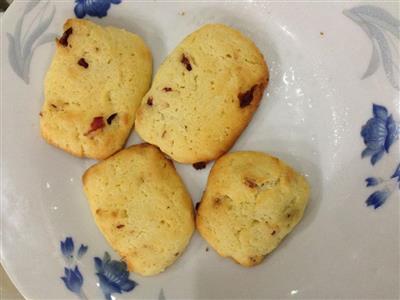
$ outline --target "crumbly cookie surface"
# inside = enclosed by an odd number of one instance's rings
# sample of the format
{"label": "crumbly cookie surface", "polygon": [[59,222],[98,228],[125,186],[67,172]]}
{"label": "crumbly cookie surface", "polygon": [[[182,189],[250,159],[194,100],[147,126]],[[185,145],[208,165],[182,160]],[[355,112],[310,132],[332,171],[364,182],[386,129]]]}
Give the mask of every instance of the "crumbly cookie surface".
{"label": "crumbly cookie surface", "polygon": [[137,109],[141,102],[143,96],[149,88],[152,70],[152,58],[150,50],[139,36],[121,29],[110,27],[103,27],[87,20],[69,19],[64,25],[64,34],[56,42],[56,51],[46,76],[44,89],[45,99],[40,115],[41,134],[47,142],[77,156],[99,159],[105,158],[122,148],[133,126]]}
{"label": "crumbly cookie surface", "polygon": [[230,257],[243,266],[253,266],[259,264],[267,254],[274,250],[285,236],[292,230],[301,219],[309,198],[309,186],[305,178],[279,159],[260,152],[236,152],[225,155],[218,159],[213,167],[209,176],[206,189],[198,209],[196,219],[197,230],[221,256]]}
{"label": "crumbly cookie surface", "polygon": [[195,163],[213,160],[229,150],[249,122],[261,99],[269,78],[267,66],[262,55],[253,42],[238,31],[222,24],[208,24],[186,37],[166,59],[160,67],[150,89],[143,99],[142,104],[138,111],[135,126],[138,133],[145,141],[158,146],[161,150],[175,160],[182,163]]}
{"label": "crumbly cookie surface", "polygon": [[97,225],[109,243],[128,265],[129,270],[145,276],[155,275],[163,271],[181,255],[189,242],[194,229],[194,216],[192,202],[184,185],[171,162],[155,146],[145,144],[130,147],[121,151],[88,169],[83,177],[84,190]]}

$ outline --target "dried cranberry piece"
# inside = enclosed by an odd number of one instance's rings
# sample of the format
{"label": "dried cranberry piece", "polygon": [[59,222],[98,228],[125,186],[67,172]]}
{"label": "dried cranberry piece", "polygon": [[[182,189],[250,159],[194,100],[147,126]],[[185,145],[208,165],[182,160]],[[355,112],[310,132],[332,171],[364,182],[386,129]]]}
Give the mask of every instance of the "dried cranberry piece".
{"label": "dried cranberry piece", "polygon": [[162,90],[165,92],[169,92],[172,91],[172,88],[168,87],[164,87]]}
{"label": "dried cranberry piece", "polygon": [[79,65],[87,69],[89,66],[89,65],[84,58],[80,58],[82,59],[79,59],[78,64]]}
{"label": "dried cranberry piece", "polygon": [[257,184],[252,180],[248,178],[246,178],[244,182],[245,184],[246,185],[251,188],[256,188],[257,186]]}
{"label": "dried cranberry piece", "polygon": [[153,104],[153,98],[151,97],[149,97],[147,101],[147,105],[152,106]]}
{"label": "dried cranberry piece", "polygon": [[240,93],[238,96],[240,103],[240,108],[243,108],[249,105],[253,99],[253,95],[255,88],[256,90],[257,85],[254,85],[252,88],[244,93]]}
{"label": "dried cranberry piece", "polygon": [[192,69],[191,63],[190,62],[188,58],[188,57],[185,56],[185,54],[182,54],[181,63],[183,63],[188,71],[191,71]]}
{"label": "dried cranberry piece", "polygon": [[114,113],[110,115],[107,119],[107,124],[110,125],[111,125],[112,122],[117,115],[117,113]]}
{"label": "dried cranberry piece", "polygon": [[104,118],[101,116],[100,116],[93,118],[93,119],[90,126],[92,128],[84,135],[87,135],[97,130],[105,127]]}
{"label": "dried cranberry piece", "polygon": [[196,170],[204,169],[206,166],[206,162],[196,162],[198,163],[194,163],[193,166]]}
{"label": "dried cranberry piece", "polygon": [[73,31],[72,27],[69,28],[64,32],[62,36],[58,41],[59,43],[65,47],[69,46],[68,45],[68,39],[70,35],[71,35]]}

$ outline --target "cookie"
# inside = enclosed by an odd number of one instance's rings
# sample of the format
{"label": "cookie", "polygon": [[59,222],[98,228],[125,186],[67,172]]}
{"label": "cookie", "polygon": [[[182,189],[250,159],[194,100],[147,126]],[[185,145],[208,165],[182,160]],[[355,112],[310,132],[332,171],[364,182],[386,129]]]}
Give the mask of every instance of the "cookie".
{"label": "cookie", "polygon": [[194,230],[194,217],[192,201],[172,162],[166,158],[155,146],[145,144],[130,147],[121,151],[88,169],[83,176],[84,191],[89,202],[91,210],[98,227],[112,247],[128,265],[129,270],[145,276],[155,275],[163,271],[176,260],[182,254],[188,243]]}
{"label": "cookie", "polygon": [[186,37],[164,61],[157,72],[151,88],[144,97],[135,122],[135,129],[144,140],[159,147],[162,151],[178,162],[185,163],[193,163],[204,162],[216,159],[230,149],[250,121],[261,99],[269,78],[267,66],[262,55],[253,42],[238,31],[222,24],[211,24],[203,27]]}
{"label": "cookie", "polygon": [[133,126],[137,109],[144,95],[149,90],[152,70],[152,57],[149,49],[139,36],[121,29],[110,27],[103,27],[87,20],[69,19],[64,25],[64,34],[56,42],[56,51],[45,79],[44,89],[45,99],[40,115],[41,134],[47,142],[76,156],[103,159],[122,148]]}
{"label": "cookie", "polygon": [[249,267],[259,264],[267,254],[274,250],[285,236],[292,230],[301,219],[309,198],[309,186],[305,178],[279,159],[260,152],[237,152],[225,155],[217,160],[210,173],[205,192],[198,208],[196,223],[198,230],[205,240],[223,257],[230,257],[240,264]]}

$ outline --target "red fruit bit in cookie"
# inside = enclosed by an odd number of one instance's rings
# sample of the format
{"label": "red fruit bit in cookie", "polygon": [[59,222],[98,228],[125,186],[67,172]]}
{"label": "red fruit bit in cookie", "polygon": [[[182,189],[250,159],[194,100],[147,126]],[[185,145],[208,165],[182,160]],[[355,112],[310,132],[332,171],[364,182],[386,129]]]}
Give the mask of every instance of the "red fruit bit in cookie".
{"label": "red fruit bit in cookie", "polygon": [[165,92],[171,92],[172,90],[172,88],[168,87],[164,87],[162,90]]}
{"label": "red fruit bit in cookie", "polygon": [[147,101],[147,105],[152,106],[153,104],[153,98],[151,97],[149,97]]}
{"label": "red fruit bit in cookie", "polygon": [[62,46],[67,47],[68,45],[68,39],[70,35],[71,35],[73,31],[72,27],[69,28],[64,32],[62,36],[58,41]]}
{"label": "red fruit bit in cookie", "polygon": [[240,103],[240,108],[243,108],[249,105],[253,99],[253,95],[254,91],[255,90],[257,86],[255,84],[252,88],[244,93],[240,93],[238,96]]}
{"label": "red fruit bit in cookie", "polygon": [[182,54],[181,63],[183,63],[188,71],[191,71],[192,69],[192,68],[191,64],[189,60],[185,55],[186,54]]}
{"label": "red fruit bit in cookie", "polygon": [[80,58],[82,59],[79,59],[78,64],[79,65],[85,68],[86,69],[87,69],[89,65],[84,58]]}
{"label": "red fruit bit in cookie", "polygon": [[196,162],[198,163],[194,163],[193,166],[196,170],[204,169],[206,166],[206,162]]}
{"label": "red fruit bit in cookie", "polygon": [[250,188],[256,188],[257,186],[257,185],[252,179],[246,178],[245,178],[244,182],[246,186],[248,186]]}
{"label": "red fruit bit in cookie", "polygon": [[85,135],[91,134],[90,133],[102,128],[105,127],[104,118],[101,116],[100,116],[93,118],[93,119],[90,126],[91,128]]}

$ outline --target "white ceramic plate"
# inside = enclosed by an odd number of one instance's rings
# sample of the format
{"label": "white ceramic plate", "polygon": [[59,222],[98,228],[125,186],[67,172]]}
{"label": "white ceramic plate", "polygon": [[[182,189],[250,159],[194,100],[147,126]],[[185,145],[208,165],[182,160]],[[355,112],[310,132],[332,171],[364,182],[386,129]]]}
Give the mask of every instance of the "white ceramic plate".
{"label": "white ceramic plate", "polygon": [[[110,299],[247,298],[399,298],[399,213],[400,149],[399,134],[400,110],[399,87],[399,42],[400,28],[398,3],[252,3],[212,3],[142,2],[107,0],[79,0],[74,1],[15,1],[4,16],[1,37],[1,97],[2,153],[1,262],[22,294],[29,299],[106,298]],[[91,19],[101,24],[118,26],[142,35],[153,51],[155,70],[166,56],[186,35],[205,23],[220,22],[236,27],[252,38],[266,57],[271,73],[270,85],[252,122],[232,150],[259,150],[271,153],[285,160],[307,176],[312,185],[312,199],[302,222],[261,265],[248,269],[220,257],[196,234],[182,257],[164,273],[148,279],[129,273],[95,226],[82,190],[81,175],[94,161],[75,158],[45,143],[39,134],[39,113],[43,97],[43,79],[54,51],[54,36],[61,33],[63,22],[76,14],[82,17],[84,13],[94,15]],[[195,203],[199,201],[211,164],[204,170],[196,171],[190,166],[177,164],[177,168],[187,185]],[[132,133],[128,144],[140,142],[137,135]]]}

